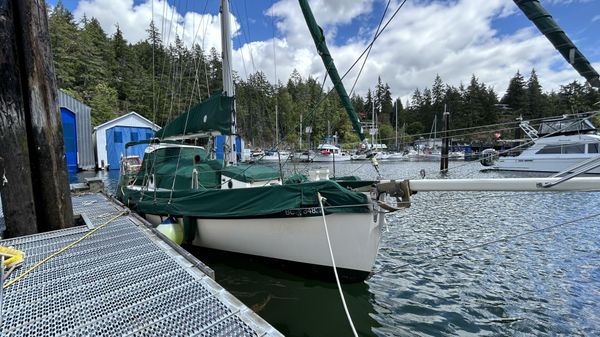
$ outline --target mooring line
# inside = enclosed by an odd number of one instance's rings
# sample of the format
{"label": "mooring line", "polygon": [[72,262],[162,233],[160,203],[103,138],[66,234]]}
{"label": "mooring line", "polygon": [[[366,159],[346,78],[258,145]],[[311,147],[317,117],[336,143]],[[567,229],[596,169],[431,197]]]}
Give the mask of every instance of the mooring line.
{"label": "mooring line", "polygon": [[113,217],[107,221],[89,231],[84,235],[75,241],[66,246],[50,255],[34,265],[13,279],[2,286],[3,290],[7,288],[18,281],[22,279],[31,272],[45,263],[54,257],[64,252],[91,235],[97,231],[115,220],[120,217],[128,213],[127,211],[122,211],[124,212],[120,212]]}
{"label": "mooring line", "polygon": [[346,315],[352,330],[355,337],[358,337],[358,335],[348,309],[342,289],[337,270],[333,253],[330,239],[327,226],[324,209],[322,201],[327,199],[323,197],[318,191],[317,194],[321,210],[327,241],[332,263],[337,285]]}

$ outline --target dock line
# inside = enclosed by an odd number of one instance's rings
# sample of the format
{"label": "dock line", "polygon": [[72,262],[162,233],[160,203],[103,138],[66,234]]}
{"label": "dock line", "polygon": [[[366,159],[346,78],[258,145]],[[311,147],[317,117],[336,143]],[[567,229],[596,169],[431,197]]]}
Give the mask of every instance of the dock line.
{"label": "dock line", "polygon": [[120,217],[129,213],[128,211],[122,211],[117,214],[105,222],[100,225],[89,231],[80,238],[59,250],[50,255],[30,268],[13,279],[2,286],[3,290],[7,288],[18,281],[22,279],[31,272],[51,259],[69,249],[94,233]]}
{"label": "dock line", "polygon": [[321,210],[326,236],[327,241],[332,262],[333,269],[335,276],[337,285],[346,315],[352,330],[355,337],[358,337],[358,335],[351,317],[346,303],[337,271],[337,268],[335,262],[328,230],[325,215],[325,211],[323,205],[323,200],[326,200],[326,198],[321,196],[321,195],[318,191],[317,194]]}

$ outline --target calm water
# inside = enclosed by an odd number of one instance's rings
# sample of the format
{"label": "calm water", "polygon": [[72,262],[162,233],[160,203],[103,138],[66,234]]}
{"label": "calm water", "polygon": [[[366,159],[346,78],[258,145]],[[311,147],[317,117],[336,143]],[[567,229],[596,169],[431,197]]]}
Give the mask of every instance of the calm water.
{"label": "calm water", "polygon": [[[373,274],[366,282],[342,285],[354,323],[361,336],[531,336],[535,335],[600,336],[600,216],[547,229],[543,228],[600,213],[600,193],[569,193],[429,192],[414,194],[411,208],[389,215]],[[215,269],[217,281],[284,334],[290,336],[343,336],[351,334],[335,284],[303,277],[250,257],[233,256],[188,248],[198,257]],[[416,162],[381,163],[381,174],[386,178],[419,178],[419,170],[425,169],[427,178],[438,178],[438,163]],[[482,173],[478,163],[451,162],[448,178],[526,176],[493,172]],[[377,174],[368,163],[337,163],[336,175],[358,175],[364,178],[375,178]],[[475,246],[537,229],[534,233],[469,249]],[[111,189],[116,183],[118,173],[102,174]],[[306,165],[298,165],[297,169],[306,169]]]}

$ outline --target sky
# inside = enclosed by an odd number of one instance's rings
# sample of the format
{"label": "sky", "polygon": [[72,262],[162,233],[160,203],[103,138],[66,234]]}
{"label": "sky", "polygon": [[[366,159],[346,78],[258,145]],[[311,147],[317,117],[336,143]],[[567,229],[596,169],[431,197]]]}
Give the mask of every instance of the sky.
{"label": "sky", "polygon": [[[356,85],[355,92],[364,96],[369,88],[373,90],[379,78],[390,86],[393,97],[400,97],[404,102],[418,88],[431,87],[437,74],[449,85],[468,84],[473,74],[481,81],[494,88],[499,96],[503,95],[510,80],[518,70],[527,79],[535,68],[544,91],[556,90],[574,80],[584,81],[521,12],[512,0],[407,0],[374,44]],[[285,83],[295,68],[304,78],[312,76],[320,80],[324,78],[325,70],[308,31],[297,0],[230,0],[233,26],[234,68],[242,79],[257,71],[263,71],[272,83],[279,81]],[[77,21],[84,16],[97,18],[108,35],[113,35],[118,24],[128,42],[133,43],[145,39],[147,26],[153,18],[166,44],[173,41],[177,34],[189,46],[196,42],[208,50],[213,47],[220,51],[219,0],[63,0],[63,4],[72,11]],[[340,73],[345,73],[372,41],[389,0],[309,0],[317,21],[323,28],[329,48]],[[600,72],[600,0],[541,0],[542,4],[557,21],[595,68]],[[403,0],[391,0],[383,21],[387,21],[399,7]],[[363,60],[344,80],[347,90],[351,89]],[[57,0],[49,0],[49,5],[54,6]]]}

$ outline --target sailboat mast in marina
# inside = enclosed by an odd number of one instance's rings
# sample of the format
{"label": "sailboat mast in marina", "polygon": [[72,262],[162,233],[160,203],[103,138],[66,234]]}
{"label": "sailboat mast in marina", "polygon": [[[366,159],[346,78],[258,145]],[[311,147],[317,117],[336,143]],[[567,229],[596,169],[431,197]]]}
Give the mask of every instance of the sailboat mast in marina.
{"label": "sailboat mast in marina", "polygon": [[[337,267],[341,273],[361,280],[371,272],[377,253],[384,219],[383,212],[376,199],[385,192],[376,193],[372,186],[375,182],[349,179],[311,181],[305,176],[297,175],[295,179],[283,181],[278,171],[269,167],[237,163],[235,143],[236,126],[234,85],[232,77],[229,9],[227,1],[221,1],[221,17],[223,60],[223,92],[195,105],[158,131],[152,145],[146,151],[141,168],[136,172],[123,172],[117,192],[118,198],[156,225],[169,221],[182,232],[187,233],[182,240],[202,247],[302,263],[315,266],[330,267],[334,264],[328,251],[332,249]],[[224,134],[227,138],[227,149],[224,161],[211,159],[207,149],[182,141],[191,137],[207,138]],[[359,132],[360,139],[364,139],[358,119],[354,113],[353,127]],[[331,240],[327,240],[323,226],[324,213]],[[323,195],[324,207],[320,206],[318,194]],[[346,104],[352,106],[348,98]]]}
{"label": "sailboat mast in marina", "polygon": [[[225,96],[233,98],[235,97],[235,87],[233,82],[233,78],[231,60],[232,53],[231,32],[231,27],[229,11],[229,5],[228,1],[221,1],[221,7],[222,57],[223,92]],[[225,162],[231,164],[237,164],[236,133],[236,118],[235,99],[231,113],[231,129],[230,134],[226,136],[227,150],[225,153]]]}

